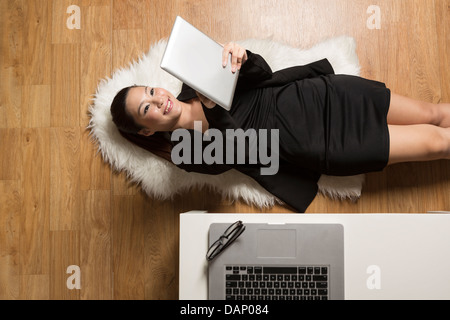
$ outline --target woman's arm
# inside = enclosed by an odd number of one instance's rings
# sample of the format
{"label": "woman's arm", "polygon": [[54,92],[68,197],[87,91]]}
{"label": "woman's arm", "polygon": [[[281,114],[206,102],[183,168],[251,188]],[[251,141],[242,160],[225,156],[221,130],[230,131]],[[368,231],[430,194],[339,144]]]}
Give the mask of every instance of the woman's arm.
{"label": "woman's arm", "polygon": [[253,53],[234,42],[230,42],[224,46],[222,61],[224,67],[227,65],[228,57],[231,53],[231,66],[232,72],[240,71],[238,86],[237,90],[274,86],[280,86],[294,81],[321,76],[321,75],[334,74],[333,68],[327,59],[323,59],[303,66],[296,66],[273,72],[262,56]]}
{"label": "woman's arm", "polygon": [[291,67],[274,72],[270,68],[264,59],[260,55],[249,52],[249,57],[247,63],[242,68],[240,73],[236,92],[259,88],[282,86],[298,80],[317,77],[323,75],[334,74],[333,68],[327,59],[323,59],[306,65]]}

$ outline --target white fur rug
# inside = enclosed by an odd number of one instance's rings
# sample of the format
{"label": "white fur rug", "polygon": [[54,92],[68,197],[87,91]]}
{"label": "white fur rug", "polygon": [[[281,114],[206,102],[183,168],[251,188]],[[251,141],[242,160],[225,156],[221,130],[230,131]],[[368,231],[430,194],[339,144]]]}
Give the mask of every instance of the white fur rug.
{"label": "white fur rug", "polygon": [[[99,84],[90,109],[90,123],[88,129],[104,160],[116,170],[126,172],[128,177],[132,182],[140,184],[142,188],[149,196],[159,199],[171,199],[175,194],[184,192],[193,187],[204,187],[211,188],[231,200],[240,200],[260,208],[273,206],[278,200],[264,189],[252,179],[234,170],[215,176],[186,172],[129,142],[121,136],[112,121],[110,113],[110,105],[116,93],[124,87],[134,84],[165,88],[177,96],[181,89],[181,82],[158,67],[168,40],[162,40],[150,47],[149,52],[145,54],[137,61],[131,63],[128,68],[116,70],[110,78],[103,79]],[[336,74],[344,74],[359,75],[360,70],[358,58],[356,54],[356,45],[353,38],[343,36],[324,41],[307,50],[301,50],[268,40],[258,40],[252,39],[238,42],[251,51],[262,55],[274,71],[297,65],[302,65],[325,58],[329,60],[334,69]],[[348,177],[335,177],[323,175],[319,181],[319,192],[331,198],[340,199],[348,198],[355,200],[360,197],[365,175],[360,175]]]}

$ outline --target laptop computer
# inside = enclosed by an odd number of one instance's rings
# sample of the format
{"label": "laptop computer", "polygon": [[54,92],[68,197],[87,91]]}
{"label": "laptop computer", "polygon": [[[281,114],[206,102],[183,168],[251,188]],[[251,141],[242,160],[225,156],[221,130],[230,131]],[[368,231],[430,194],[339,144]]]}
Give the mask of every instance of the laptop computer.
{"label": "laptop computer", "polygon": [[[339,224],[277,224],[251,223],[245,225],[246,229],[231,245],[209,262],[208,271],[208,299],[213,300],[255,300],[340,300],[345,298],[344,283],[344,243],[343,226]],[[209,230],[209,246],[223,235],[229,224],[212,223]]]}
{"label": "laptop computer", "polygon": [[196,28],[182,18],[177,16],[164,53],[161,63],[161,68],[174,76],[189,86],[227,110],[230,110],[232,103],[239,72],[231,73],[231,54],[226,68],[222,68],[222,59],[223,47],[218,43]]}

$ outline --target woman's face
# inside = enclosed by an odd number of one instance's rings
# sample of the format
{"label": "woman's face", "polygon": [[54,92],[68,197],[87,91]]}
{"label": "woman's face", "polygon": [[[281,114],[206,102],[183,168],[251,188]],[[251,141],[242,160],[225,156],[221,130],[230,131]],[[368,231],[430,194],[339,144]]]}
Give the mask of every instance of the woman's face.
{"label": "woman's face", "polygon": [[134,118],[135,122],[145,128],[138,133],[143,135],[147,136],[160,131],[173,131],[176,127],[182,111],[181,104],[171,93],[162,88],[142,87],[132,87],[128,93],[126,101],[126,108],[129,113]]}

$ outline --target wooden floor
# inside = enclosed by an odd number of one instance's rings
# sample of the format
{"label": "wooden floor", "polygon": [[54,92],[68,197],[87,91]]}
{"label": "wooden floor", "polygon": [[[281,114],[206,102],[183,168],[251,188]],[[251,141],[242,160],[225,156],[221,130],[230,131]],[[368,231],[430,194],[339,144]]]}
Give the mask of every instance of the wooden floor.
{"label": "wooden floor", "polygon": [[[88,106],[99,81],[148,50],[151,43],[168,36],[176,15],[181,15],[221,42],[251,38],[270,38],[304,49],[326,38],[345,34],[355,37],[363,76],[385,82],[394,92],[429,101],[450,102],[450,0],[233,0],[227,1],[189,0],[0,0],[0,147],[0,299],[178,299],[179,213],[199,209],[214,212],[258,212],[258,209],[239,203],[231,203],[208,191],[195,190],[172,201],[156,201],[145,196],[138,187],[129,184],[123,174],[114,172],[102,161],[88,135]],[[356,203],[334,201],[318,196],[307,213],[423,213],[436,210],[450,210],[450,162],[396,165],[382,172],[367,175],[362,198]],[[67,289],[68,266],[80,266],[81,289]],[[380,7],[381,29],[371,29],[365,24],[373,13],[366,11],[371,4]],[[74,13],[67,8],[76,4],[80,9],[80,29],[68,29],[66,22]],[[281,206],[265,212],[291,212]]]}

